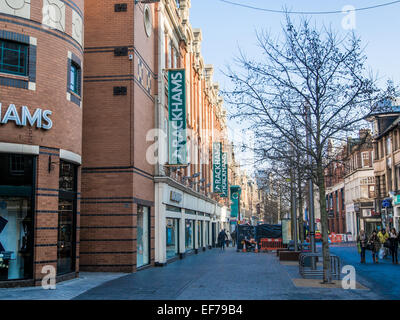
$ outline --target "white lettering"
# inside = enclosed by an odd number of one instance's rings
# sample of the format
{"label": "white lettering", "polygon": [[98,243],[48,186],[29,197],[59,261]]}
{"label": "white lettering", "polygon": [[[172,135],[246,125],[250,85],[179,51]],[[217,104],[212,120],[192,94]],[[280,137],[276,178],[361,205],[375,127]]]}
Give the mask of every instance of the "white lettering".
{"label": "white lettering", "polygon": [[8,109],[2,121],[3,124],[7,124],[10,120],[15,122],[17,125],[21,126],[21,122],[18,113],[14,104],[10,104]]}
{"label": "white lettering", "polygon": [[18,110],[14,104],[10,104],[8,108],[3,117],[2,116],[2,103],[0,103],[0,124],[6,124],[10,121],[14,121],[16,125],[21,126],[25,126],[29,125],[33,127],[36,123],[36,128],[42,128],[46,130],[51,129],[53,124],[50,118],[52,111],[48,110],[44,111],[38,107],[32,115],[27,106],[22,106],[20,116]]}

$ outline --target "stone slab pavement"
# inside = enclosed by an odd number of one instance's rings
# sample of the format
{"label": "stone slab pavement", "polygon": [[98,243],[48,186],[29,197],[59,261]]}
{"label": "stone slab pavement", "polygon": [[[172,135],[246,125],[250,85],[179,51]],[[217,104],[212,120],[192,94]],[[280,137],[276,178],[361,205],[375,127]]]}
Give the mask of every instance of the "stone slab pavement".
{"label": "stone slab pavement", "polygon": [[113,280],[126,275],[125,273],[102,273],[80,272],[80,277],[70,280],[62,282],[56,284],[56,289],[52,290],[45,290],[41,287],[32,287],[10,288],[0,288],[0,300],[69,300],[85,292],[90,289],[100,285],[103,283]]}
{"label": "stone slab pavement", "polygon": [[[218,249],[214,249],[187,256],[185,259],[173,262],[164,267],[152,267],[133,274],[109,273],[80,273],[80,278],[59,283],[56,290],[45,290],[40,287],[28,288],[0,289],[0,299],[7,300],[108,300],[236,300],[333,300],[384,299],[389,297],[383,288],[377,287],[375,280],[371,281],[368,276],[368,269],[359,277],[357,266],[357,281],[371,290],[345,290],[341,288],[327,288],[295,287],[293,280],[301,278],[298,272],[298,266],[291,264],[281,264],[274,253],[249,253],[237,252],[232,248],[227,248],[224,253]],[[342,252],[346,259],[352,263],[351,257],[359,258],[354,254],[354,248],[332,248]],[[346,255],[346,249],[353,251]],[[392,281],[400,281],[395,276]]]}
{"label": "stone slab pavement", "polygon": [[357,299],[382,299],[380,295],[371,290],[345,290],[341,288],[320,288],[296,287],[291,279],[300,278],[297,266],[282,265],[274,253],[247,253],[237,252],[232,248],[227,248],[224,253],[217,249],[208,250],[197,255],[192,255],[160,268],[151,268],[107,282],[74,298],[79,300],[94,299],[126,299],[130,300],[145,299],[157,300],[161,299],[176,300],[266,300],[311,299],[315,300],[334,299],[352,300]]}

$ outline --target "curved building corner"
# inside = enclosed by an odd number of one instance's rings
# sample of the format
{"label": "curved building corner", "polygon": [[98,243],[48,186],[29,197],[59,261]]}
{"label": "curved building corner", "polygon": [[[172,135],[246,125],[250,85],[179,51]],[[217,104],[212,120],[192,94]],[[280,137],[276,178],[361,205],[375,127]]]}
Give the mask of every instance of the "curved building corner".
{"label": "curved building corner", "polygon": [[0,2],[0,227],[0,287],[32,285],[40,285],[45,276],[54,275],[58,281],[78,276],[79,270],[79,214],[80,174],[82,139],[82,104],[83,28],[84,0],[23,1],[9,0]]}

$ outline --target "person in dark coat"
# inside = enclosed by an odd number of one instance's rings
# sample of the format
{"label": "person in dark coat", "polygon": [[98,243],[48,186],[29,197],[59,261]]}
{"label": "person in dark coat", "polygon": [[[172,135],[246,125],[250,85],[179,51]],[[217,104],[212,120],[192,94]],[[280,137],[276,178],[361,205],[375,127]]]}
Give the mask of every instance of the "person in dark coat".
{"label": "person in dark coat", "polygon": [[357,237],[357,241],[360,245],[361,253],[360,251],[361,259],[361,263],[366,263],[365,254],[366,249],[367,245],[368,239],[366,235],[364,230],[360,230],[360,232],[358,236]]}
{"label": "person in dark coat", "polygon": [[392,228],[389,233],[390,251],[392,258],[392,263],[394,264],[398,264],[398,248],[399,238],[399,234],[397,233],[395,228]]}
{"label": "person in dark coat", "polygon": [[368,241],[372,246],[372,255],[373,261],[374,263],[378,263],[378,254],[381,247],[381,243],[376,231],[377,230],[374,230]]}
{"label": "person in dark coat", "polygon": [[232,244],[234,248],[236,244],[236,230],[234,230],[231,235],[232,240]]}
{"label": "person in dark coat", "polygon": [[225,241],[227,240],[227,236],[224,229],[222,229],[219,234],[218,237],[218,241],[221,247],[221,250],[224,250],[225,248]]}

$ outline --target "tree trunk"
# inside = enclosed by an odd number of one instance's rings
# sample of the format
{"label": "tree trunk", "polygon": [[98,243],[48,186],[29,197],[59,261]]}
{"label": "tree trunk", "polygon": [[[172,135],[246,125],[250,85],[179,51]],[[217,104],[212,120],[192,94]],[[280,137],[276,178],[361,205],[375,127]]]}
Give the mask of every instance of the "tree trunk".
{"label": "tree trunk", "polygon": [[304,229],[303,210],[303,194],[301,186],[301,182],[300,173],[298,176],[298,185],[299,201],[298,206],[299,204],[299,217],[298,222],[299,228],[299,237],[302,244],[304,241]]}
{"label": "tree trunk", "polygon": [[321,219],[321,229],[322,237],[323,245],[322,243],[323,263],[323,283],[331,283],[332,279],[330,261],[330,254],[328,238],[328,215],[326,209],[325,183],[324,178],[324,174],[322,164],[322,159],[317,160],[317,177],[318,183],[317,183],[319,190],[319,196]]}
{"label": "tree trunk", "polygon": [[299,220],[298,218],[299,226],[299,232],[300,234],[299,237],[302,244],[304,241],[304,228],[303,211],[303,201],[302,194],[300,191],[299,198]]}

